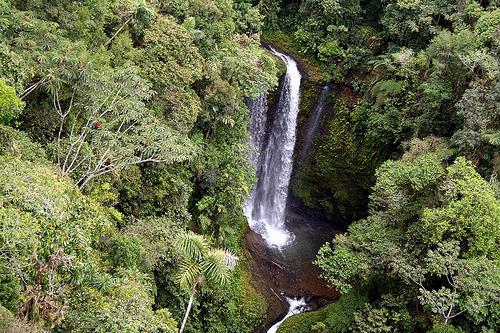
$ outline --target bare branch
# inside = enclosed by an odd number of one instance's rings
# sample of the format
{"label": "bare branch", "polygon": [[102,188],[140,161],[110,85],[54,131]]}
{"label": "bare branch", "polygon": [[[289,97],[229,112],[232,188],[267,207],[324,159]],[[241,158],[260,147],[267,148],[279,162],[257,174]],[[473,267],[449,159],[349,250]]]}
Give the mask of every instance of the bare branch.
{"label": "bare branch", "polygon": [[[60,120],[60,124],[58,132],[57,145],[57,162],[60,169],[61,169],[61,163],[60,159],[61,155],[61,148],[62,132],[66,116],[70,113],[73,105],[74,97],[77,89],[73,89],[73,91],[67,111],[64,113],[62,112],[61,107],[59,101],[59,96],[57,90],[54,96],[54,106],[58,112],[61,118]],[[57,99],[57,104],[56,102]]]}
{"label": "bare branch", "polygon": [[111,42],[123,29],[132,19],[133,17],[132,15],[130,18],[125,21],[125,22],[113,35],[113,36],[103,45],[108,46]]}
{"label": "bare branch", "polygon": [[24,99],[26,97],[40,86],[47,82],[47,78],[43,78],[38,81],[30,86],[21,93],[20,99]]}

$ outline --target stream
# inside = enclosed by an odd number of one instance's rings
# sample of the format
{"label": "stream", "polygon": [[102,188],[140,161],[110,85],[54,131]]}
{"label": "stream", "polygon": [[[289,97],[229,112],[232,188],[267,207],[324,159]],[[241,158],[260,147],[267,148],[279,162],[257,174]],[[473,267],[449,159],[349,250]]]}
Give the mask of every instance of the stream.
{"label": "stream", "polygon": [[276,333],[278,328],[287,318],[293,315],[303,312],[307,310],[307,305],[304,299],[305,298],[290,298],[286,297],[286,299],[289,305],[289,309],[285,317],[276,323],[267,330],[267,333]]}
{"label": "stream", "polygon": [[[294,59],[285,54],[270,48],[270,52],[281,59],[286,64],[286,72],[279,88],[277,101],[272,105],[268,105],[267,97],[263,95],[249,102],[250,116],[249,130],[252,138],[250,145],[250,160],[256,171],[257,183],[245,204],[245,212],[251,229],[245,239],[254,261],[253,275],[260,285],[260,292],[266,296],[269,307],[267,323],[261,332],[275,333],[283,321],[292,315],[322,306],[337,297],[336,292],[327,287],[319,277],[319,270],[312,263],[320,246],[325,242],[331,240],[336,231],[331,223],[304,206],[289,193],[289,184],[294,164],[293,154],[295,149],[297,116],[299,112],[300,98],[301,73]],[[303,154],[308,154],[330,87],[325,87],[318,99],[317,105],[311,114],[306,132],[306,139]]]}

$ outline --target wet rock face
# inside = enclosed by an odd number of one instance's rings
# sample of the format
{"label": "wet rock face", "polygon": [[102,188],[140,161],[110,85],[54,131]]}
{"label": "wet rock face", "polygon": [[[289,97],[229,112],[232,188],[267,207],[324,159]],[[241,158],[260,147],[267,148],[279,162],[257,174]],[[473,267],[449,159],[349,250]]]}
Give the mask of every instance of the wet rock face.
{"label": "wet rock face", "polygon": [[252,256],[253,261],[253,272],[252,270],[253,280],[255,281],[257,290],[264,296],[268,305],[268,311],[265,326],[270,326],[267,324],[274,322],[282,316],[287,310],[288,306],[279,298],[279,294],[274,295],[273,290],[276,292],[278,286],[284,284],[275,276],[279,275],[275,266],[271,261],[267,259],[269,255],[268,250],[265,245],[265,241],[256,233],[250,230],[245,237],[246,244]]}

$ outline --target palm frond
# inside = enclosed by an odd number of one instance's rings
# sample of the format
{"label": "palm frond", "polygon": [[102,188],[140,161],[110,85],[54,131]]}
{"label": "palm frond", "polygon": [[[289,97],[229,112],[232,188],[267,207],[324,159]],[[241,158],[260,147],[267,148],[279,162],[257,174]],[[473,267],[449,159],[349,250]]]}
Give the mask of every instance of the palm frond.
{"label": "palm frond", "polygon": [[229,269],[221,263],[219,259],[215,257],[209,256],[202,264],[202,268],[205,276],[207,280],[211,283],[217,284],[218,285],[222,285],[226,284],[229,279],[230,275]]}
{"label": "palm frond", "polygon": [[177,236],[173,243],[174,246],[177,251],[182,254],[184,258],[189,258],[198,261],[202,260],[204,255],[209,249],[209,244],[207,240],[202,236],[189,231],[189,232],[184,233]]}
{"label": "palm frond", "polygon": [[231,275],[230,271],[235,268],[238,258],[231,253],[230,251],[221,249],[210,249],[206,255],[202,264],[202,268],[205,275],[208,280],[217,284],[222,285],[227,283]]}
{"label": "palm frond", "polygon": [[202,272],[204,269],[201,264],[195,261],[184,260],[179,266],[178,272],[175,276],[175,280],[180,287],[186,291],[190,291],[195,283],[202,274]]}
{"label": "palm frond", "polygon": [[234,255],[231,251],[226,249],[227,250],[223,250],[224,252],[224,259],[226,266],[227,266],[231,269],[234,269],[236,266],[239,259],[236,255]]}
{"label": "palm frond", "polygon": [[189,232],[178,235],[174,241],[174,248],[182,255],[183,259],[179,266],[176,276],[177,283],[185,290],[191,290],[200,278],[204,278],[208,281],[219,285],[223,285],[227,283],[231,276],[231,270],[236,267],[238,258],[233,253],[228,250],[222,249],[211,248],[209,242],[201,235],[196,234],[192,232]]}

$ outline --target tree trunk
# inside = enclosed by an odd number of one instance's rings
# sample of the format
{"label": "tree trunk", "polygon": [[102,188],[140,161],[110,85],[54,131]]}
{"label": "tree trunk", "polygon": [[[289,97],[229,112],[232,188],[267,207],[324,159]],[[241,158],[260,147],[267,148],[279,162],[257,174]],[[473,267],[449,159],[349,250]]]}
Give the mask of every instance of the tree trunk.
{"label": "tree trunk", "polygon": [[183,320],[183,321],[179,330],[179,333],[181,333],[184,331],[187,320],[191,309],[195,294],[196,293],[192,292],[188,304]]}

